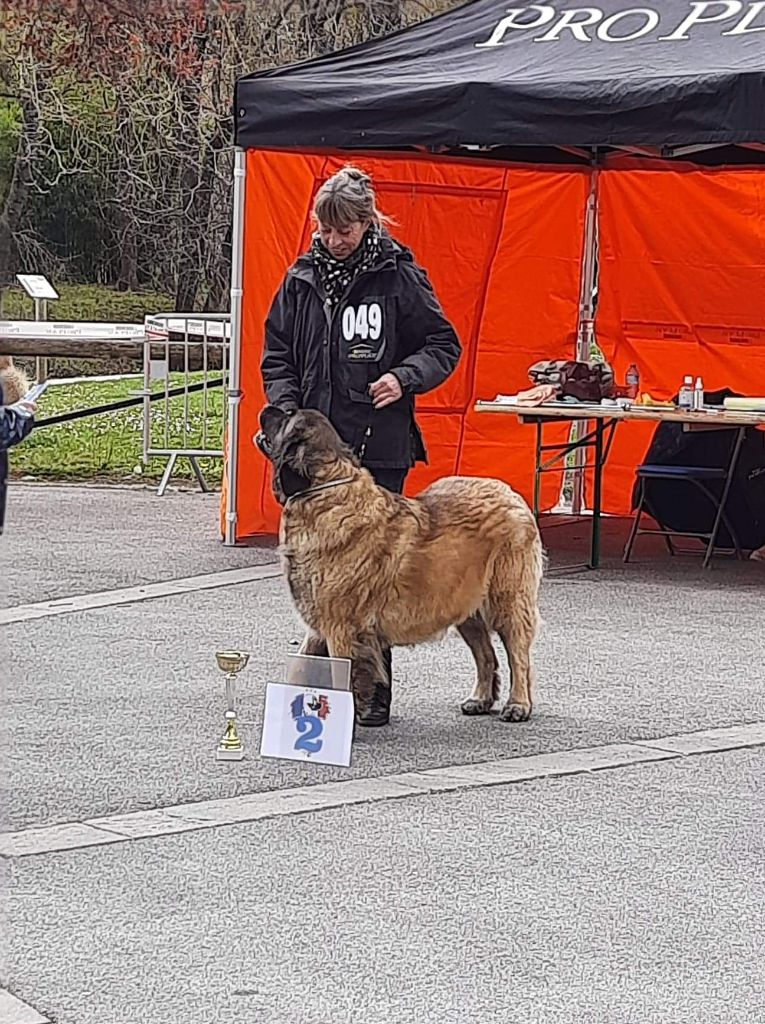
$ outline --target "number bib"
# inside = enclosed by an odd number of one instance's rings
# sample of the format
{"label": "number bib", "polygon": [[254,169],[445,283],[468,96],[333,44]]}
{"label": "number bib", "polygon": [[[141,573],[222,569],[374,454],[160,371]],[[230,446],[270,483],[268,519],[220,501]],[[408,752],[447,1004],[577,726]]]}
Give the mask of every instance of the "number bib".
{"label": "number bib", "polygon": [[349,362],[379,362],[385,349],[386,339],[384,309],[384,300],[371,298],[354,305],[347,305],[342,311],[340,318],[340,344],[342,357]]}

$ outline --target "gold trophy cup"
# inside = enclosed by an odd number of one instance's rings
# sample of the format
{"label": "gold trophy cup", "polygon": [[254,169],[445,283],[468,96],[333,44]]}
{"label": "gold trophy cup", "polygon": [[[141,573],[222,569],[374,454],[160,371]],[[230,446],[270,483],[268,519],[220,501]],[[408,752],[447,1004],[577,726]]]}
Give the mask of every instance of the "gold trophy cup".
{"label": "gold trophy cup", "polygon": [[238,733],[236,719],[236,676],[247,666],[250,654],[236,651],[215,652],[218,666],[226,675],[226,699],[227,709],[225,713],[226,727],[224,734],[217,747],[216,756],[217,760],[241,760],[244,756],[244,748]]}

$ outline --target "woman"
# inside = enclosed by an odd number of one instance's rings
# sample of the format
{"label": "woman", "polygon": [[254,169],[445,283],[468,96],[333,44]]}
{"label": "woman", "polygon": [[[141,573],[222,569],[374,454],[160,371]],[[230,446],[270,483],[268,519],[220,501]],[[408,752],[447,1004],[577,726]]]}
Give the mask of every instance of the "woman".
{"label": "woman", "polygon": [[425,449],[414,416],[414,396],[430,391],[445,381],[456,367],[462,350],[455,331],[445,316],[423,269],[418,266],[409,250],[389,236],[369,176],[348,165],[324,183],[315,198],[314,213],[318,229],[307,252],[290,269],[274,301],[266,323],[262,374],[268,402],[286,409],[313,408],[325,413],[345,442],[361,455],[363,463],[380,485],[400,494],[408,471],[416,461],[426,461]]}
{"label": "woman", "polygon": [[[324,413],[381,487],[401,494],[409,469],[418,461],[426,461],[426,451],[415,418],[415,397],[441,385],[456,368],[462,350],[455,330],[445,316],[427,276],[406,247],[392,238],[386,229],[387,218],[379,211],[371,178],[354,166],[346,166],[325,182],[318,191],[313,209],[317,227],[309,250],[294,263],[275,298],[266,323],[262,374],[268,403],[287,409],[312,408]],[[386,691],[361,724],[382,725],[389,721],[390,687]]]}

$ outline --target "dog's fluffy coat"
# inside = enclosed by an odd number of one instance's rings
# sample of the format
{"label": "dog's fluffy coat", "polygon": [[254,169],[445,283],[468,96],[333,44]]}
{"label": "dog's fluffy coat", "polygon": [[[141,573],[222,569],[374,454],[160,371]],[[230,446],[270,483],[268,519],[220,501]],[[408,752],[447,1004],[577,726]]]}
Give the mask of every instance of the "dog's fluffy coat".
{"label": "dog's fluffy coat", "polygon": [[311,632],[302,649],[307,653],[318,651],[325,640],[331,656],[353,658],[353,687],[357,705],[367,702],[375,686],[386,681],[380,646],[411,645],[430,639],[455,625],[473,653],[478,671],[474,692],[461,706],[465,714],[487,714],[501,694],[498,664],[491,641],[492,630],[500,635],[510,663],[512,683],[509,697],[500,714],[504,720],[519,721],[529,718],[532,705],[531,651],[538,623],[538,593],[543,567],[543,552],[537,524],[526,502],[506,484],[496,479],[455,477],[441,479],[411,500],[379,488],[320,413],[307,410],[289,414],[269,406],[261,415],[261,424],[274,469],[274,491],[283,508],[280,535],[283,564],[295,606]]}
{"label": "dog's fluffy coat", "polygon": [[3,404],[10,405],[18,401],[29,390],[29,384],[25,373],[13,363],[12,357],[6,356],[0,356],[0,383],[3,395]]}

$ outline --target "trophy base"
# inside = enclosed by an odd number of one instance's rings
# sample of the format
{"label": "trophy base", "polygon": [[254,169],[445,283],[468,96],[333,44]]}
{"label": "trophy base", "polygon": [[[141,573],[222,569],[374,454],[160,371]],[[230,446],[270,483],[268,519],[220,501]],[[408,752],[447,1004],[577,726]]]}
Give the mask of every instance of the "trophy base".
{"label": "trophy base", "polygon": [[217,748],[216,753],[216,760],[238,761],[244,759],[244,748],[234,749]]}

